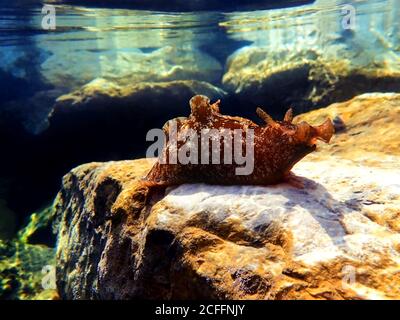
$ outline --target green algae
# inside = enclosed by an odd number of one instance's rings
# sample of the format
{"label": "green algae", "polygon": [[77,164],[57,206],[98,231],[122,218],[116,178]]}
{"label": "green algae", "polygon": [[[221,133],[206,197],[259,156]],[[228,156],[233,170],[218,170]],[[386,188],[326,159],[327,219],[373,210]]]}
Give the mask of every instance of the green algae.
{"label": "green algae", "polygon": [[29,299],[40,300],[57,298],[57,293],[55,289],[55,248],[46,244],[38,243],[31,243],[31,239],[35,239],[36,234],[43,230],[47,229],[52,224],[54,215],[53,204],[31,215],[28,222],[25,227],[21,229],[13,239],[9,240],[0,240],[0,299],[18,299],[22,300]]}

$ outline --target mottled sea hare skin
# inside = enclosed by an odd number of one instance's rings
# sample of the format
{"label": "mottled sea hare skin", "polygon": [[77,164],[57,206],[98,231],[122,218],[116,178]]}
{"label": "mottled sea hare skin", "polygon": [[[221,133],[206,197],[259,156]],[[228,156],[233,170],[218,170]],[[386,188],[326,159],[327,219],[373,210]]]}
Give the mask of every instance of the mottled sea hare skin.
{"label": "mottled sea hare skin", "polygon": [[[223,141],[220,141],[220,153],[221,164],[200,164],[200,150],[198,164],[180,164],[162,163],[158,160],[144,179],[149,185],[175,185],[187,183],[203,183],[229,185],[241,184],[250,185],[264,185],[273,184],[283,181],[288,175],[293,166],[305,156],[315,150],[317,139],[328,143],[334,132],[334,126],[329,118],[321,125],[314,127],[305,122],[297,124],[292,123],[293,115],[290,108],[282,121],[274,121],[266,112],[258,107],[257,112],[258,116],[264,121],[264,125],[258,125],[248,119],[223,115],[219,113],[219,100],[212,105],[206,96],[196,95],[190,101],[191,113],[189,117],[175,119],[177,124],[178,149],[185,143],[184,135],[187,129],[192,129],[200,136],[201,129],[216,129],[220,130],[227,129],[231,130],[240,129],[247,135],[249,129],[254,129],[254,169],[249,175],[237,175],[235,169],[243,166],[236,163],[234,156],[232,164],[223,164]],[[163,155],[168,155],[172,148],[171,141],[167,141],[171,122],[167,122],[163,129],[167,139],[163,151]],[[244,134],[242,142],[244,152],[246,143]],[[210,142],[210,155],[212,146]]]}

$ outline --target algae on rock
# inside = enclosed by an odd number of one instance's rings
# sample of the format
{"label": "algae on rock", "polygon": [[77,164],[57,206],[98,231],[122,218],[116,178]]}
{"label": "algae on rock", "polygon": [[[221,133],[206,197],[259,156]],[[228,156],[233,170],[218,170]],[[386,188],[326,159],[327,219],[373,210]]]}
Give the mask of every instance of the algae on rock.
{"label": "algae on rock", "polygon": [[30,220],[26,227],[20,230],[15,238],[10,240],[4,241],[0,240],[0,299],[39,299],[37,300],[57,299],[58,295],[55,286],[55,248],[47,245],[33,242],[37,233],[51,225],[54,219],[54,210],[52,205],[40,211],[31,215]]}

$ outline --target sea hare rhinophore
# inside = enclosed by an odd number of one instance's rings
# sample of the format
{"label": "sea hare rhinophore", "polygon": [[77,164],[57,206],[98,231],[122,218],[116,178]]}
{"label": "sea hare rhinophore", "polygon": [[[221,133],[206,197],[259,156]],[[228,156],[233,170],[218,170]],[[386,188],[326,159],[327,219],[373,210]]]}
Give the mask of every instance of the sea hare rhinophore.
{"label": "sea hare rhinophore", "polygon": [[[223,115],[219,113],[219,100],[212,105],[206,96],[197,95],[190,100],[191,114],[186,118],[178,118],[168,121],[163,129],[166,136],[162,153],[144,180],[151,185],[172,185],[201,182],[205,183],[231,185],[235,184],[264,185],[277,183],[285,179],[294,165],[304,157],[316,149],[316,143],[317,139],[328,143],[334,132],[334,126],[329,118],[321,125],[314,127],[305,122],[292,124],[293,114],[290,108],[282,121],[275,121],[266,112],[259,108],[255,111],[263,121],[264,125],[258,125],[248,119]],[[236,156],[238,149],[241,156],[248,152],[246,160],[242,157]],[[176,131],[175,139],[171,139],[171,130]],[[204,133],[214,133],[204,139]],[[246,165],[248,170],[238,171],[238,167],[244,169]],[[247,144],[252,138],[252,144]],[[242,143],[237,146],[236,142]]]}

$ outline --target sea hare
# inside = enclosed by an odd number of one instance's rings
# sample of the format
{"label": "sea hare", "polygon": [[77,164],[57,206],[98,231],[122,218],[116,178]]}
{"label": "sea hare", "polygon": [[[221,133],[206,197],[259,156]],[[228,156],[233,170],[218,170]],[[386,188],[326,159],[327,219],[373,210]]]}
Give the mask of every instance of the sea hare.
{"label": "sea hare", "polygon": [[[292,124],[293,114],[290,108],[285,115],[283,121],[276,121],[259,107],[256,111],[258,116],[263,120],[264,124],[259,125],[245,118],[222,115],[219,111],[220,100],[210,105],[210,99],[204,96],[198,95],[190,99],[191,115],[186,118],[179,118],[168,121],[163,129],[166,136],[162,153],[144,180],[150,185],[176,185],[186,183],[205,183],[231,185],[235,184],[264,185],[278,183],[287,178],[293,166],[305,156],[315,150],[317,139],[328,143],[334,132],[334,126],[329,118],[322,125],[312,126],[305,122]],[[253,162],[248,166],[251,170],[247,172],[238,172],[237,168],[244,168],[244,158],[234,156],[239,150],[240,155],[250,151],[250,156],[245,159]],[[170,158],[174,154],[178,155],[178,150],[184,157],[177,160],[177,156]],[[175,139],[171,139],[171,129],[176,131]],[[205,139],[204,132],[215,132]],[[245,144],[250,141],[249,136],[253,138],[252,145]],[[214,133],[222,133],[219,137]],[[234,141],[242,143],[237,145]],[[207,141],[205,148],[201,149]]]}

